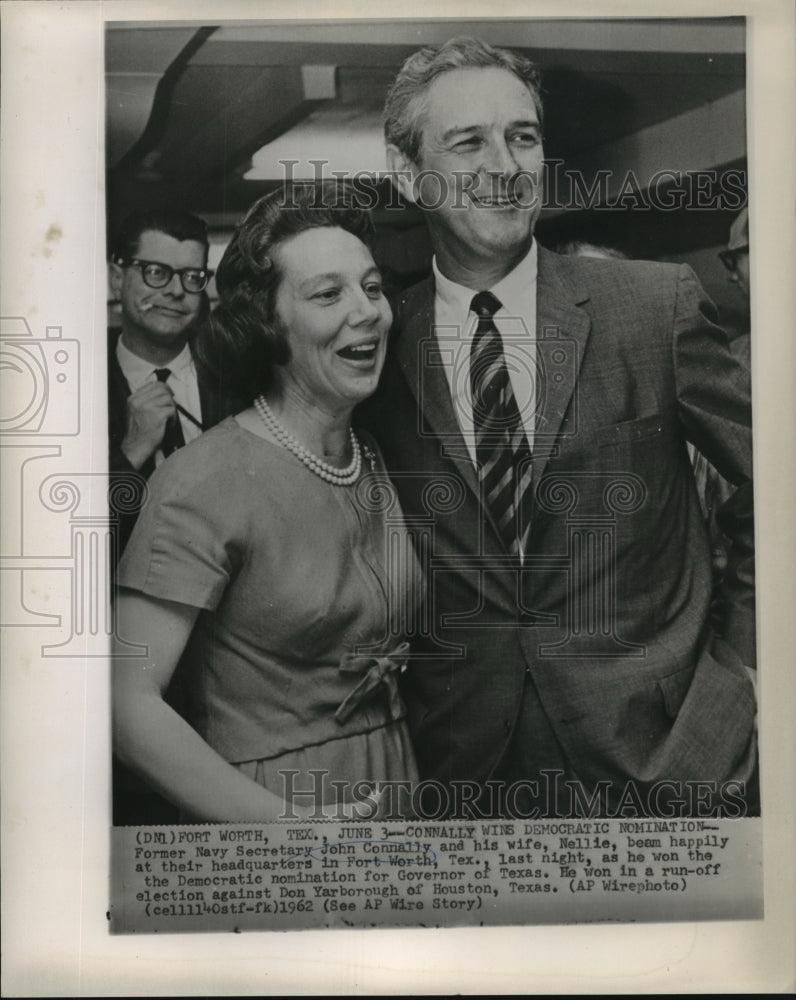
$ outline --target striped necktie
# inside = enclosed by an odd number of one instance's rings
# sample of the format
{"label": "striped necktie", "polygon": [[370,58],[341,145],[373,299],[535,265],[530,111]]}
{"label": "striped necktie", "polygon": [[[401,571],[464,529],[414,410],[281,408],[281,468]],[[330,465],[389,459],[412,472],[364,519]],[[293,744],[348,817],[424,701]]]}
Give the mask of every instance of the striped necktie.
{"label": "striped necktie", "polygon": [[480,292],[472,298],[471,309],[478,317],[478,325],[471,345],[470,372],[476,452],[484,501],[497,527],[507,551],[518,556],[524,553],[530,529],[530,519],[527,515],[532,477],[531,454],[504,358],[502,341],[493,316],[502,307],[500,302],[491,292]]}
{"label": "striped necktie", "polygon": [[[176,411],[173,416],[167,421],[163,438],[160,447],[164,457],[168,457],[172,452],[184,446],[186,442],[178,413]],[[155,369],[154,373],[158,381],[165,384],[172,373],[170,368]]]}

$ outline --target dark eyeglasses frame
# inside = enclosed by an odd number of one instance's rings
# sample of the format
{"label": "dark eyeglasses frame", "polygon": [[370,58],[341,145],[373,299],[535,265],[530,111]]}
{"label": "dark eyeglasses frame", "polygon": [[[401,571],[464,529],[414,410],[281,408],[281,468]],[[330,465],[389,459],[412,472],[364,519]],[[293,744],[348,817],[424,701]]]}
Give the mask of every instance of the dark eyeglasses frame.
{"label": "dark eyeglasses frame", "polygon": [[745,245],[734,249],[721,251],[718,255],[723,264],[728,271],[732,273],[736,272],[738,261],[738,255],[749,252],[749,246]]}
{"label": "dark eyeglasses frame", "polygon": [[[115,263],[123,267],[134,266],[140,268],[142,279],[147,286],[154,289],[159,289],[167,287],[173,279],[174,273],[179,276],[181,285],[184,291],[189,294],[199,294],[204,290],[214,273],[213,269],[203,268],[188,268],[176,269],[159,261],[151,261],[135,258],[116,257]],[[151,265],[163,270],[167,275],[166,280],[159,283],[152,280],[152,276],[147,274],[147,269]],[[201,284],[198,288],[190,287],[185,283],[188,275],[196,275]]]}

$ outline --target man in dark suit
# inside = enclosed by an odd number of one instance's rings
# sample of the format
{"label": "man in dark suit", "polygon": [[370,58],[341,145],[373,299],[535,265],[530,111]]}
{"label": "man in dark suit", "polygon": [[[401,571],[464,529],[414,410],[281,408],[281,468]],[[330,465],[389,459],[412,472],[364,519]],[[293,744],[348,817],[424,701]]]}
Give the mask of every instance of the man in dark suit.
{"label": "man in dark suit", "polygon": [[[714,573],[720,577],[726,566],[728,542],[718,522],[718,517],[724,503],[734,493],[734,488],[693,445],[688,445],[702,510],[708,525],[714,566]],[[736,286],[748,311],[749,305],[750,281],[748,211],[745,207],[734,221],[730,229],[728,245],[719,255],[728,272],[728,280]],[[751,369],[751,334],[748,326],[731,340],[730,349],[738,361],[747,369]],[[747,325],[750,320],[747,312]]]}
{"label": "man in dark suit", "polygon": [[[389,164],[401,193],[424,207],[435,252],[433,276],[403,294],[379,392],[362,415],[379,441],[427,570],[427,608],[402,685],[430,812],[486,812],[514,815],[738,815],[755,807],[756,750],[754,668],[753,542],[749,380],[714,321],[714,310],[689,268],[652,263],[562,257],[538,247],[532,235],[539,208],[542,109],[535,68],[525,58],[474,39],[458,39],[409,57],[389,94],[385,111]],[[724,610],[720,634],[710,627],[711,560],[685,443],[692,440],[739,489],[721,511],[724,530],[734,540],[721,596]]]}
{"label": "man in dark suit", "polygon": [[[155,210],[131,214],[124,222],[113,243],[109,275],[110,286],[121,306],[121,329],[110,330],[108,343],[109,503],[117,518],[116,558],[122,554],[146,494],[145,484],[158,464],[232,411],[212,374],[200,366],[194,354],[193,340],[207,308],[205,289],[212,272],[207,268],[208,242],[206,223],[191,214],[168,210]],[[113,781],[113,818],[116,825],[178,822],[179,816],[173,807],[151,791],[129,770],[114,760]],[[175,684],[170,694],[176,706],[180,703],[179,687]]]}
{"label": "man in dark suit", "polygon": [[110,330],[108,350],[109,455],[111,503],[119,519],[118,555],[122,552],[136,519],[145,482],[167,455],[199,435],[229,412],[211,374],[198,366],[193,350],[193,338],[207,309],[205,289],[212,272],[207,268],[208,240],[206,224],[198,217],[175,210],[136,212],[127,218],[113,242],[109,275],[110,286],[121,306],[121,329]]}

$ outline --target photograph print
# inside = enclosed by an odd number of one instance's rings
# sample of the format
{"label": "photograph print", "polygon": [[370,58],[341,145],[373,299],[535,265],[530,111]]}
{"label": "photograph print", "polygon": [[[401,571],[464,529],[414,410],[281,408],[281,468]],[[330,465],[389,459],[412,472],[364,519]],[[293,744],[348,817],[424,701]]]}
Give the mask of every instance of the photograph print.
{"label": "photograph print", "polygon": [[460,821],[508,821],[507,831],[593,832],[592,820],[671,846],[674,832],[759,817],[751,400],[750,217],[746,139],[746,26],[744,18],[524,20],[191,23],[107,22],[105,33],[108,277],[108,417],[113,609],[113,824],[119,828],[335,821],[348,832],[399,829],[458,837]]}

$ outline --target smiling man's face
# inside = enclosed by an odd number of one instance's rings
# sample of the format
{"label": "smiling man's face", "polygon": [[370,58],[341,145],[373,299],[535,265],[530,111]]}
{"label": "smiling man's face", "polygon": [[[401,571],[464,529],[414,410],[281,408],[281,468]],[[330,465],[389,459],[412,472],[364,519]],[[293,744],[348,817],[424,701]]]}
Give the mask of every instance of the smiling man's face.
{"label": "smiling man's face", "polygon": [[509,270],[528,251],[539,212],[543,156],[541,129],[533,96],[523,81],[506,69],[492,67],[453,69],[434,80],[420,100],[421,147],[417,164],[393,162],[394,168],[404,166],[413,171],[414,199],[425,206],[439,265],[448,276],[461,281],[461,273],[494,269]]}
{"label": "smiling man's face", "polygon": [[[146,286],[139,266],[112,264],[111,269],[111,285],[121,304],[123,329],[126,344],[133,350],[147,346],[161,349],[172,346],[181,350],[191,326],[198,317],[202,303],[202,293],[188,293],[183,289],[179,275],[175,273],[167,286],[156,289]],[[148,230],[142,233],[139,239],[136,259],[164,264],[175,270],[186,268],[204,269],[206,265],[206,250],[202,243],[192,240],[180,241],[160,231]]]}

